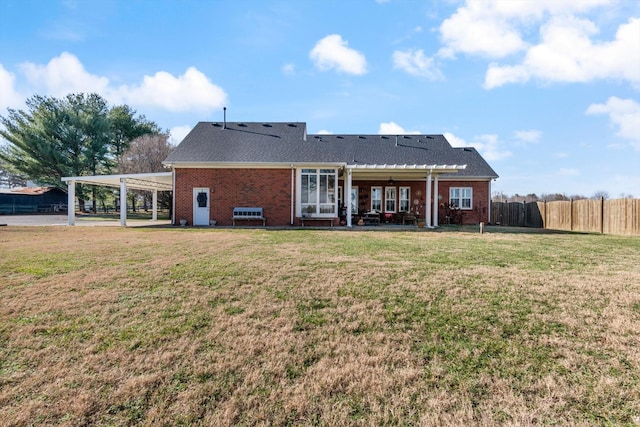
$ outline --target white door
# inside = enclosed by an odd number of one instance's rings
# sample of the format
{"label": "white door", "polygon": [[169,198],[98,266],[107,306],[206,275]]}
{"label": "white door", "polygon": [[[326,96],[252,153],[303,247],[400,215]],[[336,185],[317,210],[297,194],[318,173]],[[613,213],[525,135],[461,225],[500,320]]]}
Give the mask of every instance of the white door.
{"label": "white door", "polygon": [[193,225],[197,226],[200,225],[209,225],[209,217],[210,205],[209,188],[193,188]]}

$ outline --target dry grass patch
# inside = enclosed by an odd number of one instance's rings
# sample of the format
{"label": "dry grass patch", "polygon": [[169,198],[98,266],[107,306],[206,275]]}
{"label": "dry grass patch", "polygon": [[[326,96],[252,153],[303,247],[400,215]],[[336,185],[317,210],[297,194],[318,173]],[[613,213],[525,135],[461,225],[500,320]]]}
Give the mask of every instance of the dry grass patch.
{"label": "dry grass patch", "polygon": [[596,424],[637,425],[640,414],[640,343],[637,327],[640,317],[640,239],[628,237],[562,234],[376,233],[301,231],[87,228],[6,228],[0,234],[0,425],[451,425]]}

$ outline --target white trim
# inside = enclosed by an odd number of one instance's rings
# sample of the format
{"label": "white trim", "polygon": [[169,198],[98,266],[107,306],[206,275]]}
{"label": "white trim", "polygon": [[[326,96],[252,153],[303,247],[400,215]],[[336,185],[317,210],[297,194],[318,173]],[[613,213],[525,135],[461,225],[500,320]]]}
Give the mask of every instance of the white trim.
{"label": "white trim", "polygon": [[[459,209],[467,211],[473,210],[473,187],[467,187],[469,186],[465,187],[450,187],[449,190],[449,203],[450,203],[455,200],[457,203],[456,205]],[[452,199],[452,190],[457,190],[455,189],[460,190],[460,197],[456,199]],[[469,199],[470,201],[470,206],[468,207],[462,207],[460,202],[464,199]],[[469,198],[463,197],[462,196],[462,190],[466,190],[469,189],[471,194]]]}
{"label": "white trim", "polygon": [[428,172],[426,179],[426,185],[425,208],[425,214],[424,212],[425,217],[426,227],[431,228],[432,224],[431,219],[431,198],[432,190],[431,186],[432,182],[432,172]]}
{"label": "white trim", "polygon": [[[338,216],[339,212],[337,202],[337,188],[339,184],[338,168],[334,167],[330,167],[325,165],[321,166],[316,166],[302,165],[296,164],[296,198],[298,202],[295,209],[297,217],[303,217],[302,206],[302,169],[314,169],[320,171],[322,169],[329,169],[333,170],[334,184],[334,194],[333,213],[323,213],[317,212],[309,215],[318,218],[334,218]],[[320,210],[321,202],[316,203],[317,211]],[[320,183],[318,180],[317,184],[319,187]],[[319,189],[318,191],[318,197],[320,196]],[[318,177],[321,175],[318,171]],[[307,213],[303,214],[307,216]]]}
{"label": "white trim", "polygon": [[436,164],[430,165],[425,164],[421,165],[414,164],[410,165],[406,164],[399,165],[395,164],[391,165],[387,164],[358,164],[356,165],[347,165],[346,167],[350,169],[367,170],[378,170],[382,169],[387,170],[422,170],[440,173],[446,172],[451,173],[460,170],[465,170],[467,165],[449,165],[445,164],[439,165]]}
{"label": "white trim", "polygon": [[66,177],[60,178],[64,182],[74,181],[81,183],[92,184],[102,186],[106,186],[118,188],[122,179],[127,180],[127,187],[131,189],[148,190],[157,189],[161,191],[172,191],[173,187],[172,180],[173,172],[161,172],[159,173],[125,174],[109,175],[82,176]]}
{"label": "white trim", "polygon": [[[248,162],[217,162],[213,163],[209,162],[179,162],[177,163],[162,163],[166,166],[170,166],[174,169],[191,169],[195,168],[210,169],[245,169],[249,168],[256,169],[288,169],[292,166],[290,162],[282,163]],[[310,168],[336,168],[345,167],[345,163],[335,163],[309,162],[297,163],[296,161],[295,165],[298,169],[299,167]]]}
{"label": "white trim", "polygon": [[438,228],[439,224],[438,217],[439,203],[438,194],[439,190],[438,187],[439,179],[439,175],[436,174],[434,178],[433,201],[433,226]]}

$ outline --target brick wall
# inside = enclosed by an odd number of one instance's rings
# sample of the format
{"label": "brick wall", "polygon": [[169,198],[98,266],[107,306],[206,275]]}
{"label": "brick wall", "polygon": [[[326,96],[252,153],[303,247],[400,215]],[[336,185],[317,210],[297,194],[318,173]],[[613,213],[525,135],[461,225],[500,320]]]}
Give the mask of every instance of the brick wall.
{"label": "brick wall", "polygon": [[[187,219],[187,225],[193,224],[193,188],[200,187],[210,189],[210,219],[215,219],[218,225],[231,225],[233,208],[241,206],[254,207],[262,207],[264,215],[267,219],[267,225],[290,225],[291,205],[291,169],[213,169],[199,168],[197,169],[176,169],[175,216],[177,223],[182,218]],[[251,225],[250,221],[242,221],[246,225]],[[254,222],[261,225],[261,221]]]}
{"label": "brick wall", "polygon": [[[200,168],[196,169],[176,169],[176,198],[175,217],[177,222],[181,219],[187,219],[187,224],[191,225],[193,221],[193,188],[201,187],[210,189],[210,219],[215,219],[219,225],[232,225],[232,209],[239,206],[262,207],[267,221],[267,225],[278,226],[290,225],[291,218],[291,193],[296,190],[291,188],[291,169],[215,169]],[[472,210],[464,210],[463,223],[468,224],[476,224],[480,222],[489,223],[489,182],[465,181],[449,181],[439,180],[438,193],[441,197],[438,204],[449,202],[449,187],[471,187],[473,191]],[[415,209],[413,201],[417,199],[419,203],[418,208],[421,216],[425,214],[425,182],[413,181],[409,182],[395,181],[394,186],[411,186],[411,205]],[[387,181],[362,181],[354,180],[353,185],[370,195],[370,186],[388,186]],[[368,209],[370,205],[370,199],[360,200],[361,207]],[[443,210],[439,208],[439,223],[445,223]],[[344,182],[339,180],[339,185],[344,186]],[[247,225],[252,223],[244,221]],[[295,218],[296,224],[300,223]]]}
{"label": "brick wall", "polygon": [[[472,187],[472,210],[463,210],[464,214],[463,219],[463,224],[477,224],[481,222],[490,223],[489,212],[490,205],[489,196],[489,183],[485,181],[480,182],[474,181],[438,181],[438,192],[441,197],[440,203],[449,203],[449,189],[452,187]],[[439,222],[444,224],[443,210],[439,209]]]}
{"label": "brick wall", "polygon": [[[468,181],[447,181],[439,180],[438,183],[439,206],[443,203],[449,203],[449,189],[452,187],[471,187],[473,193],[472,210],[464,210],[463,224],[477,224],[481,222],[489,223],[489,187],[488,182]],[[411,189],[411,210],[423,217],[426,211],[426,181],[416,182],[418,181],[395,181],[393,185],[398,189],[398,198],[399,196],[399,187],[408,185]],[[371,206],[370,193],[371,195],[371,187],[378,186],[383,187],[383,193],[385,187],[389,185],[387,180],[373,181],[369,180],[367,181],[353,180],[353,186],[358,186],[359,190],[359,209],[369,210]],[[440,224],[445,223],[444,210],[439,208],[438,215],[438,220]],[[429,203],[432,210],[433,204],[433,198]],[[384,207],[384,193],[383,195],[383,209]],[[341,181],[339,185],[344,185]],[[432,188],[432,198],[433,196],[433,186]]]}

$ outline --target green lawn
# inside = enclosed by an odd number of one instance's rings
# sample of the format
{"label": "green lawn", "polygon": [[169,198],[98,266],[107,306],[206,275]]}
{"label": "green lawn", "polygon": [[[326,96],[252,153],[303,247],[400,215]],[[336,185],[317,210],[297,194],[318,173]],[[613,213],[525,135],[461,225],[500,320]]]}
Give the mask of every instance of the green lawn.
{"label": "green lawn", "polygon": [[2,227],[0,237],[0,425],[401,425],[640,425],[640,238],[584,234],[474,233],[452,230],[437,232],[278,231],[169,228],[62,227]]}

